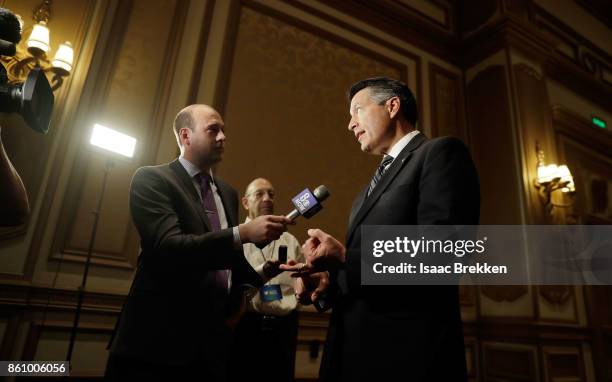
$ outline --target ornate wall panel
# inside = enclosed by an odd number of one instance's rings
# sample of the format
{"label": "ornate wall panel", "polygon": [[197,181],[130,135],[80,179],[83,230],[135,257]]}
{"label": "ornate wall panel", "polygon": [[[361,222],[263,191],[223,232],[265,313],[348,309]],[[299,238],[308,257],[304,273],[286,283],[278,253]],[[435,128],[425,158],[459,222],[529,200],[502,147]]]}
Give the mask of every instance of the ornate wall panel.
{"label": "ornate wall panel", "polygon": [[490,343],[486,342],[482,344],[483,362],[483,375],[484,381],[539,381],[537,353],[535,346],[511,344],[512,343]]}
{"label": "ornate wall panel", "polygon": [[473,157],[479,173],[481,186],[481,224],[516,224],[520,222],[520,203],[516,190],[521,178],[515,166],[516,153],[513,147],[514,138],[511,123],[512,119],[508,97],[505,67],[500,65],[495,65],[487,68],[480,72],[467,84],[468,106],[467,110],[470,127],[470,140]]}
{"label": "ornate wall panel", "polygon": [[454,73],[444,69],[430,62],[429,68],[430,88],[431,102],[431,135],[434,137],[450,135],[458,137],[462,139],[467,143],[467,136],[465,126],[465,117],[464,110],[465,106],[463,92],[463,79],[461,74]]}
{"label": "ornate wall panel", "polygon": [[582,381],[586,381],[584,358],[580,347],[543,346],[542,350],[542,354],[544,370],[544,381],[549,382]]}
{"label": "ornate wall panel", "polygon": [[535,6],[534,22],[544,36],[550,39],[556,51],[556,55],[549,55],[547,70],[550,76],[584,97],[608,109],[612,108],[612,56],[607,52],[603,50],[570,27],[557,19],[543,8]]}

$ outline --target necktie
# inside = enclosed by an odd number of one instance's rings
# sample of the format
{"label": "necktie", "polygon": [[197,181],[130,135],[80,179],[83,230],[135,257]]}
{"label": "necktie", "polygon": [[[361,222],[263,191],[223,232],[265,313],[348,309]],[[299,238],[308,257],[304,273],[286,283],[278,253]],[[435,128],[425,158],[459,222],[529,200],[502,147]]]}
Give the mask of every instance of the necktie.
{"label": "necktie", "polygon": [[[211,227],[211,231],[213,232],[221,230],[220,218],[214,198],[213,191],[211,187],[211,179],[210,175],[201,173],[195,176],[199,184],[202,197],[202,203],[209,221]],[[220,288],[227,291],[228,285],[228,270],[217,270],[215,277],[215,284]]]}
{"label": "necktie", "polygon": [[210,183],[211,179],[210,175],[206,174],[199,174],[197,176],[200,189],[202,197],[202,202],[210,224],[212,233],[221,229],[220,220],[217,209]]}
{"label": "necktie", "polygon": [[367,194],[367,196],[369,196],[378,183],[382,177],[385,171],[388,164],[392,162],[394,158],[392,156],[386,155],[385,155],[382,161],[378,167],[372,179],[371,180],[369,188]]}

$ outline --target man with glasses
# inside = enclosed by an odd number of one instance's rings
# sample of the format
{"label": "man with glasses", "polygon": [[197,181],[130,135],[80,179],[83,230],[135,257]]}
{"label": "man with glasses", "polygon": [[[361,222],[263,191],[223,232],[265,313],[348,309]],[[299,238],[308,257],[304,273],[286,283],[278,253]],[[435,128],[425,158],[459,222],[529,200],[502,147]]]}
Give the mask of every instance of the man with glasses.
{"label": "man with glasses", "polygon": [[[298,323],[297,304],[293,286],[294,281],[289,273],[281,273],[267,282],[247,304],[246,311],[236,329],[233,361],[237,363],[230,369],[233,381],[257,380],[274,381],[293,381]],[[279,260],[279,249],[284,245],[287,249],[287,259],[299,262],[304,261],[299,242],[294,236],[284,231],[279,238],[263,247],[250,243],[243,244],[244,254],[251,266],[257,268],[266,262]],[[273,185],[267,179],[257,178],[250,183],[241,202],[248,214],[245,224],[260,216],[273,214],[275,193]]]}

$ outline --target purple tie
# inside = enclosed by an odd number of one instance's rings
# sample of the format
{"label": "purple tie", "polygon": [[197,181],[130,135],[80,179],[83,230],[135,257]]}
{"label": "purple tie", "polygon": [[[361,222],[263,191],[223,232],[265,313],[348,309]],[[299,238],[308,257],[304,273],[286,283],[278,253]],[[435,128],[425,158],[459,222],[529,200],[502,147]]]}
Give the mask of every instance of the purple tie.
{"label": "purple tie", "polygon": [[199,174],[197,176],[200,187],[202,198],[202,202],[209,222],[211,227],[211,231],[214,232],[221,230],[221,228],[219,216],[211,186],[210,185],[211,177],[207,174]]}
{"label": "purple tie", "polygon": [[[211,231],[213,232],[221,230],[221,227],[219,215],[210,183],[211,179],[210,175],[201,173],[195,176],[199,184],[202,197],[202,203],[211,227]],[[216,273],[215,282],[218,287],[224,290],[228,290],[228,270],[218,270]]]}

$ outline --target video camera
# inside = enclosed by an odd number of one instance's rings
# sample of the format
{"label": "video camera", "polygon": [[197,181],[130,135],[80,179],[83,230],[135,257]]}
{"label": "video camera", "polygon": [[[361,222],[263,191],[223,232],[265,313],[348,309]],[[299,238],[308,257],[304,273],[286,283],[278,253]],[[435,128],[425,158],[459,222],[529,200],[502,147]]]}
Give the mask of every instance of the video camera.
{"label": "video camera", "polygon": [[[0,62],[0,112],[11,113],[19,113],[30,127],[35,131],[46,134],[48,130],[54,103],[54,96],[50,85],[43,71],[39,68],[32,69],[23,83],[10,83],[6,68]],[[16,45],[21,39],[21,27],[17,18],[13,13],[6,9],[0,7],[0,56],[14,56],[16,52]]]}

